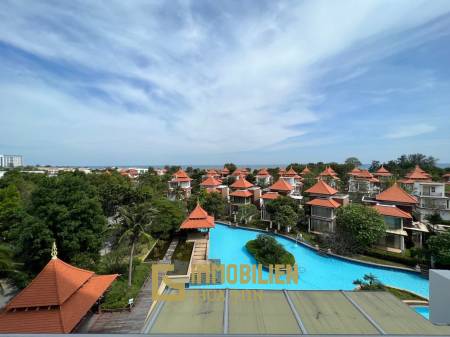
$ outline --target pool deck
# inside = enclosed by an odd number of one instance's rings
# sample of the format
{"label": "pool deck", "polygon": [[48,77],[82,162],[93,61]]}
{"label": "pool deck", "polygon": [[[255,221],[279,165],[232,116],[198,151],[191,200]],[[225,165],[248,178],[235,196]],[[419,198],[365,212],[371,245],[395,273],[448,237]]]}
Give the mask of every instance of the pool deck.
{"label": "pool deck", "polygon": [[289,335],[312,334],[333,335],[340,334],[373,335],[408,334],[413,335],[450,335],[450,326],[435,326],[392,295],[382,291],[365,292],[343,291],[296,291],[274,290],[217,290],[185,289],[186,298],[181,301],[159,302],[142,332],[149,334],[283,334]]}

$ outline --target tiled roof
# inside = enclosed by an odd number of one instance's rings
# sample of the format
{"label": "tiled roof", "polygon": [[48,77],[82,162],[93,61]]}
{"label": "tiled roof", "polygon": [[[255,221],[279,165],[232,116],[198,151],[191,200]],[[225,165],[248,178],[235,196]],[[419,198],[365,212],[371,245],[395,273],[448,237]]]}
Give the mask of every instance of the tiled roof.
{"label": "tiled roof", "polygon": [[272,200],[277,199],[280,195],[276,192],[268,192],[262,195],[263,200],[264,199],[267,200]]}
{"label": "tiled roof", "polygon": [[360,173],[362,171],[358,168],[355,168],[347,174],[352,175],[356,175]]}
{"label": "tiled roof", "polygon": [[221,182],[212,176],[208,176],[201,184],[201,186],[207,187],[214,186],[220,186],[221,184]]}
{"label": "tiled roof", "polygon": [[257,176],[264,177],[270,176],[270,174],[266,168],[262,168],[264,169],[260,169],[257,174]]}
{"label": "tiled roof", "polygon": [[238,191],[234,191],[230,193],[230,196],[243,197],[249,197],[253,195],[250,191],[246,190],[236,190]]}
{"label": "tiled roof", "polygon": [[330,186],[325,182],[323,180],[319,180],[317,183],[307,190],[304,192],[314,194],[329,195],[333,195],[339,192]]}
{"label": "tiled roof", "polygon": [[244,189],[249,188],[255,186],[244,178],[246,177],[240,176],[240,178],[235,181],[230,187],[236,189]]}
{"label": "tiled roof", "polygon": [[310,174],[311,172],[308,167],[307,165],[302,171],[300,174],[302,174],[300,175]]}
{"label": "tiled roof", "polygon": [[430,180],[431,178],[431,176],[423,170],[417,165],[416,166],[413,171],[409,172],[405,177],[411,180]]}
{"label": "tiled roof", "polygon": [[87,312],[107,289],[118,275],[96,275],[92,272],[74,267],[56,258],[51,260],[29,285],[11,300],[6,307],[4,312],[0,316],[0,333],[70,333]]}
{"label": "tiled roof", "polygon": [[221,171],[222,174],[229,174],[229,172],[228,168],[224,167]]}
{"label": "tiled roof", "polygon": [[293,187],[283,179],[281,178],[278,180],[268,188],[272,191],[274,191],[289,192],[293,190]]}
{"label": "tiled roof", "polygon": [[392,176],[392,174],[382,165],[374,174],[374,176]]}
{"label": "tiled roof", "polygon": [[297,177],[298,175],[296,171],[291,167],[290,169],[283,174],[283,176],[288,177]]}
{"label": "tiled roof", "polygon": [[244,176],[248,175],[248,170],[244,168],[237,168],[232,174],[232,176]]}
{"label": "tiled roof", "polygon": [[331,208],[337,208],[341,206],[341,204],[332,199],[324,199],[316,198],[306,203],[309,205],[313,206],[317,206]]}
{"label": "tiled roof", "polygon": [[381,215],[395,217],[403,218],[412,219],[412,218],[411,214],[402,210],[395,206],[385,205],[375,205],[374,207]]}
{"label": "tiled roof", "polygon": [[210,228],[214,228],[215,226],[214,221],[214,217],[213,216],[209,216],[205,210],[199,205],[201,204],[197,204],[195,208],[190,214],[186,220],[181,224],[180,229],[191,229]]}
{"label": "tiled roof", "polygon": [[444,174],[443,177],[450,177],[450,173],[446,173],[448,174]]}
{"label": "tiled roof", "polygon": [[402,203],[416,204],[417,203],[417,199],[413,196],[409,194],[395,183],[394,185],[382,192],[376,196],[376,200],[381,201],[397,202]]}
{"label": "tiled roof", "polygon": [[327,176],[335,178],[337,178],[337,173],[329,166],[327,166],[326,169],[319,174],[320,177]]}
{"label": "tiled roof", "polygon": [[186,173],[184,170],[180,169],[175,173],[174,172],[173,177],[172,181],[177,182],[187,182],[192,180]]}

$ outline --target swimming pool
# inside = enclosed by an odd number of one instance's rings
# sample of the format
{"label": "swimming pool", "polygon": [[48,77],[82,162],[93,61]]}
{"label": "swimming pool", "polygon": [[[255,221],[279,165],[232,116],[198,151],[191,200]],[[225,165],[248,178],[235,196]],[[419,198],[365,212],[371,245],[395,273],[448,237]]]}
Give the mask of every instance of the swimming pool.
{"label": "swimming pool", "polygon": [[[226,281],[222,284],[214,285],[190,286],[196,288],[264,289],[315,290],[351,290],[356,287],[351,283],[356,279],[361,278],[366,274],[371,273],[378,277],[380,281],[387,285],[400,288],[406,289],[428,298],[428,281],[415,273],[388,268],[373,266],[332,257],[321,256],[311,249],[280,236],[276,236],[277,241],[282,244],[285,248],[294,255],[299,268],[299,280],[297,284],[243,284],[237,283],[231,284]],[[210,238],[209,259],[220,259],[221,264],[256,264],[254,258],[246,251],[245,244],[256,237],[260,232],[239,228],[231,227],[216,223],[216,227],[210,231]],[[268,279],[268,271],[264,271],[264,279]]]}
{"label": "swimming pool", "polygon": [[412,310],[413,308],[414,310],[425,318],[429,320],[429,307],[427,306],[412,306]]}

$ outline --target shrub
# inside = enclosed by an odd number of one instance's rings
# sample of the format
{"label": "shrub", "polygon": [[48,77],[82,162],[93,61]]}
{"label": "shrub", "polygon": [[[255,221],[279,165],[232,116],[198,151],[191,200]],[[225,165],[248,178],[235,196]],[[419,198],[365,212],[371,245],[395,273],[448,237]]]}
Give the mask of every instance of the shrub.
{"label": "shrub", "polygon": [[278,264],[291,265],[295,265],[295,259],[293,255],[284,249],[284,247],[280,244],[271,236],[264,234],[259,234],[255,240],[248,241],[246,245],[246,249],[252,254],[258,263],[265,266]]}
{"label": "shrub", "polygon": [[419,261],[415,258],[411,257],[404,254],[395,253],[377,249],[371,248],[366,251],[365,254],[369,256],[386,260],[403,264],[409,266],[414,267],[418,262]]}

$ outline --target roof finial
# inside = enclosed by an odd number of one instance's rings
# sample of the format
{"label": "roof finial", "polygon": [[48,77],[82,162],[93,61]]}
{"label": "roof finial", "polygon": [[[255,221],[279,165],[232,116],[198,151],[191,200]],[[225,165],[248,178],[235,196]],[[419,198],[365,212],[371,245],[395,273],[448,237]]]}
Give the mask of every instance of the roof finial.
{"label": "roof finial", "polygon": [[57,259],[57,248],[55,240],[52,245],[51,254],[52,259]]}

